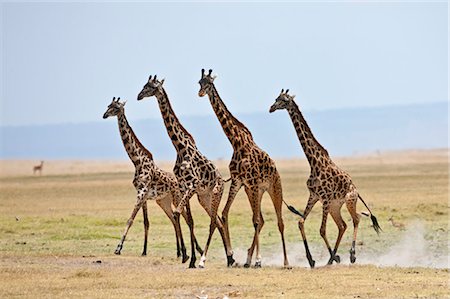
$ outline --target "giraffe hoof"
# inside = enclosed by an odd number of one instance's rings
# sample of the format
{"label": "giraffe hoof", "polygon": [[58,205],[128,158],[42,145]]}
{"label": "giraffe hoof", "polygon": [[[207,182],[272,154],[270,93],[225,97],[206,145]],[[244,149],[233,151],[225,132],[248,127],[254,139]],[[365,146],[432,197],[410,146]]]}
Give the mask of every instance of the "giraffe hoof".
{"label": "giraffe hoof", "polygon": [[314,268],[315,266],[315,261],[314,260],[310,260],[309,262],[310,268]]}
{"label": "giraffe hoof", "polygon": [[350,250],[350,261],[352,264],[355,263],[356,260],[355,251],[353,248]]}
{"label": "giraffe hoof", "polygon": [[335,262],[339,264],[341,260],[340,261],[340,256],[339,255],[335,255],[334,260],[337,261]]}
{"label": "giraffe hoof", "polygon": [[143,257],[147,256],[146,252],[144,252],[140,255]]}
{"label": "giraffe hoof", "polygon": [[116,255],[120,255],[121,254],[122,246],[123,248],[122,244],[119,244],[116,249],[115,252]]}
{"label": "giraffe hoof", "polygon": [[233,255],[229,255],[231,256],[227,256],[227,267],[229,267],[234,266],[232,265],[236,262],[235,261],[233,257]]}
{"label": "giraffe hoof", "polygon": [[244,268],[249,268],[250,266],[250,264],[246,263],[244,264]]}
{"label": "giraffe hoof", "polygon": [[189,256],[185,255],[183,255],[182,262],[183,263],[187,262],[189,260]]}
{"label": "giraffe hoof", "polygon": [[255,261],[255,268],[261,268],[261,261],[257,261],[256,263]]}

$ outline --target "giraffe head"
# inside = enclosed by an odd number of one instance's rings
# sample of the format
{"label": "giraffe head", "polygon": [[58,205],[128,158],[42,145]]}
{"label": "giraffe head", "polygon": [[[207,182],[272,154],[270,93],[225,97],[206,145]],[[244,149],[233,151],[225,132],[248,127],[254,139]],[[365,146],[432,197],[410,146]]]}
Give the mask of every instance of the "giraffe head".
{"label": "giraffe head", "polygon": [[106,112],[104,113],[103,118],[105,119],[112,116],[117,116],[122,113],[123,113],[126,102],[120,102],[120,96],[116,101],[115,96],[107,108]]}
{"label": "giraffe head", "polygon": [[198,93],[199,97],[203,97],[204,96],[210,92],[212,88],[214,80],[216,77],[217,76],[212,76],[212,69],[209,70],[208,75],[205,75],[205,71],[206,70],[202,69],[201,78],[199,82],[200,86],[200,89]]}
{"label": "giraffe head", "polygon": [[294,100],[295,95],[290,95],[288,94],[289,90],[288,88],[285,92],[282,88],[280,95],[276,98],[275,102],[270,108],[269,112],[271,113],[277,110],[286,109],[287,109],[294,103],[293,99]]}
{"label": "giraffe head", "polygon": [[162,86],[164,82],[164,79],[160,80],[162,81],[157,80],[157,76],[156,74],[153,78],[150,74],[148,81],[144,86],[142,90],[139,94],[137,98],[138,101],[143,99],[147,97],[150,97],[158,95],[163,93],[163,88]]}

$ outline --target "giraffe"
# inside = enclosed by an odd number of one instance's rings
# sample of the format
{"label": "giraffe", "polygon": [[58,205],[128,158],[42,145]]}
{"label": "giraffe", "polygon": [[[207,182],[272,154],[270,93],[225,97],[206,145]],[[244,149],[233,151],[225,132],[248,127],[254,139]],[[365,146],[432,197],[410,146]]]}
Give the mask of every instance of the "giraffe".
{"label": "giraffe", "polygon": [[[181,199],[181,195],[176,178],[173,174],[160,169],[155,163],[151,153],[142,145],[130,126],[125,115],[124,107],[125,103],[120,102],[120,97],[116,101],[115,96],[103,116],[104,119],[117,115],[118,121],[119,131],[125,148],[129,157],[135,166],[135,174],[133,184],[137,191],[137,202],[131,216],[128,221],[125,231],[115,251],[116,254],[120,255],[126,235],[131,226],[138,211],[142,206],[144,221],[144,245],[142,255],[145,256],[147,252],[147,244],[149,224],[146,199],[155,199],[157,204],[160,206],[171,221],[175,229],[177,248],[177,256],[182,256],[182,263],[186,262],[189,258],[186,252],[179,221],[173,217],[172,204],[177,205]],[[182,215],[190,227],[193,226],[193,222],[192,217],[183,211]]]}
{"label": "giraffe", "polygon": [[44,161],[41,161],[40,164],[33,167],[33,174],[36,174],[36,172],[39,172],[39,175],[42,175],[42,172]]}
{"label": "giraffe", "polygon": [[199,96],[203,97],[207,94],[213,109],[223,129],[233,148],[233,154],[229,165],[229,169],[231,176],[231,184],[227,201],[222,213],[222,218],[228,233],[228,216],[229,210],[239,190],[243,185],[251,206],[253,215],[252,219],[255,231],[252,244],[248,250],[247,260],[243,267],[250,267],[254,251],[256,246],[255,267],[261,267],[261,259],[259,241],[259,234],[264,224],[264,220],[261,211],[261,202],[264,192],[268,192],[272,200],[275,209],[278,222],[278,226],[281,236],[284,259],[284,266],[289,267],[285,244],[284,231],[284,225],[282,217],[282,204],[283,200],[281,180],[274,161],[269,156],[266,152],[260,149],[254,141],[251,133],[248,128],[233,116],[222,101],[215,87],[214,82],[215,76],[211,76],[212,70],[209,70],[209,74],[205,76],[205,71],[203,68],[201,74]]}
{"label": "giraffe", "polygon": [[[177,153],[176,162],[173,171],[178,180],[183,196],[174,213],[178,215],[184,206],[190,211],[189,199],[196,193],[200,203],[210,217],[210,227],[208,239],[199,263],[199,267],[203,268],[205,264],[207,252],[216,226],[221,234],[227,257],[227,265],[232,266],[234,262],[232,249],[221,219],[217,216],[217,212],[224,188],[224,181],[215,165],[200,152],[197,147],[194,138],[182,125],[175,114],[172,108],[167,94],[163,86],[164,78],[160,82],[155,74],[154,78],[150,77],[139,94],[137,100],[141,100],[145,98],[155,96],[158,102],[161,114],[169,136]],[[196,258],[195,253],[193,250],[189,267],[194,269]],[[191,229],[191,238],[194,232]]]}
{"label": "giraffe", "polygon": [[[343,235],[347,227],[341,215],[341,208],[344,202],[352,218],[354,228],[352,245],[350,251],[350,260],[353,264],[356,260],[356,252],[355,248],[358,226],[360,220],[360,216],[356,211],[356,205],[359,198],[369,211],[374,230],[379,233],[381,229],[376,218],[371,211],[358,192],[349,175],[338,167],[331,159],[326,149],[317,141],[303,116],[294,100],[295,95],[288,95],[289,89],[284,92],[284,88],[271,107],[269,111],[271,113],[277,110],[286,109],[292,121],[302,148],[310,165],[311,171],[307,184],[310,194],[303,216],[299,220],[298,224],[304,244],[308,261],[312,269],[315,263],[309,250],[304,228],[304,223],[308,215],[318,200],[323,204],[322,222],[320,230],[320,234],[323,239],[330,254],[329,265],[335,262],[340,263],[340,257],[336,254]],[[330,213],[338,228],[338,235],[333,251],[326,236],[326,224],[328,215]]]}

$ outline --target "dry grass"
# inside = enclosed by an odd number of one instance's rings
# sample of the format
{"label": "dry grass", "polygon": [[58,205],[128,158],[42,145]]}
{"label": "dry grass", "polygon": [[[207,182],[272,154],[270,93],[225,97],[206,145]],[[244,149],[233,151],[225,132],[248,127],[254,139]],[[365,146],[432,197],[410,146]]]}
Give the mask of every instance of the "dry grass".
{"label": "dry grass", "polygon": [[[290,261],[294,268],[289,270],[281,269],[281,246],[272,205],[267,194],[263,200],[263,212],[266,223],[262,232],[263,269],[226,268],[224,254],[219,236],[215,233],[206,269],[189,270],[175,258],[175,236],[167,218],[154,202],[149,203],[150,221],[149,256],[140,258],[143,237],[143,223],[140,215],[129,233],[122,256],[114,256],[113,252],[133,206],[135,195],[132,185],[132,168],[128,162],[50,161],[45,164],[43,177],[31,176],[33,161],[0,161],[0,298],[57,297],[127,297],[170,297],[193,298],[203,292],[211,298],[221,298],[225,295],[231,298],[279,297],[290,298],[362,298],[449,297],[449,280],[448,263],[446,269],[385,267],[361,264],[374,262],[406,234],[392,226],[387,220],[391,216],[408,227],[419,221],[424,228],[423,237],[432,253],[422,258],[448,257],[448,150],[420,152],[388,153],[379,156],[336,159],[337,163],[350,173],[363,196],[377,216],[384,231],[378,238],[366,218],[361,222],[358,240],[364,243],[357,246],[357,265],[348,266],[348,254],[352,231],[348,213],[343,208],[343,215],[349,226],[339,251],[344,264],[308,270],[297,226],[297,218],[284,209],[285,231]],[[230,213],[232,243],[239,263],[244,262],[246,248],[250,245],[253,234],[249,204],[242,190],[235,201]],[[285,199],[298,208],[303,209],[307,199],[305,183],[309,170],[304,160],[278,161],[278,167],[282,176]],[[319,267],[326,262],[327,252],[318,233],[321,209],[318,203],[308,220],[306,226],[313,253]],[[192,202],[197,235],[202,245],[206,240],[209,219],[194,198]],[[330,219],[328,229],[329,239],[334,240],[336,231]],[[226,165],[220,161],[221,172],[227,177]],[[170,163],[159,163],[166,169],[170,169]],[[187,227],[183,225],[184,236],[188,240]]]}

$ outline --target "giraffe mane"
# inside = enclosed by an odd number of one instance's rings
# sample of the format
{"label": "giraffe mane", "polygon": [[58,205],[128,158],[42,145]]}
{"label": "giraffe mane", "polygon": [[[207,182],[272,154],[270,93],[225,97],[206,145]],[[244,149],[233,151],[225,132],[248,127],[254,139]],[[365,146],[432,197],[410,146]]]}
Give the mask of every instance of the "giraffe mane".
{"label": "giraffe mane", "polygon": [[253,140],[253,138],[252,134],[248,128],[231,113],[224,102],[222,101],[218,92],[213,83],[211,83],[215,94],[221,101],[226,111],[231,117],[232,122],[237,126],[241,128],[245,133],[249,135],[252,140]]}
{"label": "giraffe mane", "polygon": [[167,99],[167,104],[170,109],[171,111],[172,109],[172,114],[175,120],[179,125],[180,128],[183,132],[193,143],[195,146],[195,141],[193,137],[184,127],[179,120],[173,109],[169,100],[168,101],[168,96],[164,88],[162,87],[161,89],[164,97]]}
{"label": "giraffe mane", "polygon": [[292,105],[293,103],[294,108],[298,113],[299,116],[301,120],[304,124],[306,128],[306,130],[308,130],[311,137],[317,146],[318,146],[319,150],[323,152],[323,154],[329,157],[328,151],[318,142],[311,130],[308,124],[304,118],[303,115],[298,106],[294,100],[292,100]]}

